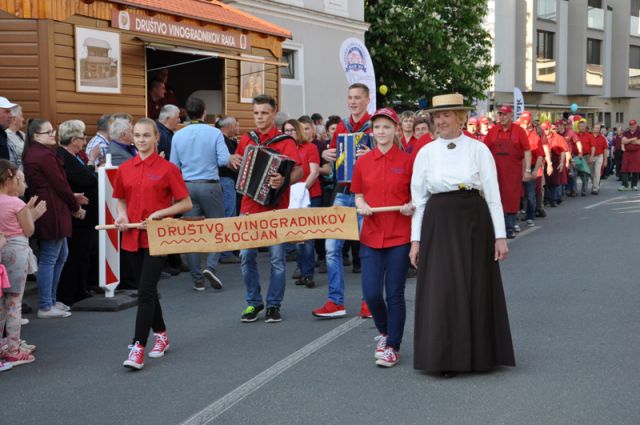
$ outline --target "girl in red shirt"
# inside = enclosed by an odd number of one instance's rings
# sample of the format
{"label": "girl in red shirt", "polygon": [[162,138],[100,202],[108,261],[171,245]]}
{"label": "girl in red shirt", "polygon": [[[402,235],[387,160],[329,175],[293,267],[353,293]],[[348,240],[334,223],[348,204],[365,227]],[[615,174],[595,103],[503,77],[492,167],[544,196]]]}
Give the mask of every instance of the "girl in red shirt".
{"label": "girl in red shirt", "polygon": [[118,199],[117,209],[118,213],[115,223],[124,233],[122,237],[122,249],[126,251],[133,270],[138,271],[138,307],[133,342],[129,356],[122,366],[139,370],[144,367],[144,353],[150,329],[155,332],[155,344],[148,356],[153,358],[162,357],[169,346],[164,322],[157,292],[157,286],[166,256],[150,256],[146,229],[128,229],[124,226],[131,222],[144,222],[150,219],[160,219],[191,211],[192,205],[188,191],[178,168],[157,154],[157,144],[160,136],[154,121],[144,117],[138,121],[134,128],[134,142],[139,154],[123,163],[118,170],[113,190],[113,197]]}
{"label": "girl in red shirt", "polygon": [[[409,259],[412,206],[410,188],[413,160],[411,155],[402,151],[394,136],[398,121],[398,115],[392,109],[384,108],[377,111],[371,118],[376,147],[356,161],[350,190],[355,194],[355,205],[364,217],[360,239],[361,243],[360,255],[362,266],[362,287],[365,300],[372,314],[376,327],[380,333],[375,353],[376,365],[387,367],[395,366],[399,361],[399,351],[403,333],[406,315],[404,291]],[[371,207],[402,206],[401,211],[372,213]]]}

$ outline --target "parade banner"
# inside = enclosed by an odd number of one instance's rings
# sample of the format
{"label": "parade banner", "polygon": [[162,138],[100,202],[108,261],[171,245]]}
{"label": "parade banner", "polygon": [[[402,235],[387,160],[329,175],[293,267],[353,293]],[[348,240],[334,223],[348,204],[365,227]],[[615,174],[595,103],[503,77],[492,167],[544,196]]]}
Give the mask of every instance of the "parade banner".
{"label": "parade banner", "polygon": [[264,247],[287,242],[296,242],[317,239],[359,240],[359,236],[356,209],[345,207],[330,207],[328,208],[309,208],[278,210],[262,213],[229,218],[192,220],[168,219],[150,221],[147,225],[147,230],[151,255],[198,252],[205,253],[231,251],[241,249]]}
{"label": "parade banner", "polygon": [[373,114],[376,109],[376,85],[375,74],[373,64],[369,53],[363,42],[356,38],[352,38],[345,39],[340,48],[340,58],[341,64],[346,76],[349,85],[356,83],[363,83],[369,88],[370,94],[370,102],[368,106],[368,113]]}
{"label": "parade banner", "polygon": [[525,104],[523,95],[521,91],[518,87],[514,87],[513,93],[514,95],[514,120],[517,120],[525,109]]}

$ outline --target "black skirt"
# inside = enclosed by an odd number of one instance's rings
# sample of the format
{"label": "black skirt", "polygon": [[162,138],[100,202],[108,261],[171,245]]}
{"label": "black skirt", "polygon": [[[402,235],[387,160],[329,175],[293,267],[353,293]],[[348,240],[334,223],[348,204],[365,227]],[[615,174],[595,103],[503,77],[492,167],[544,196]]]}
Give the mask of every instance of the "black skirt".
{"label": "black skirt", "polygon": [[477,191],[456,191],[432,195],[426,205],[421,232],[415,313],[414,368],[433,373],[444,371],[488,371],[499,365],[515,366],[514,355],[506,305],[498,262],[494,261],[495,236],[487,203]]}

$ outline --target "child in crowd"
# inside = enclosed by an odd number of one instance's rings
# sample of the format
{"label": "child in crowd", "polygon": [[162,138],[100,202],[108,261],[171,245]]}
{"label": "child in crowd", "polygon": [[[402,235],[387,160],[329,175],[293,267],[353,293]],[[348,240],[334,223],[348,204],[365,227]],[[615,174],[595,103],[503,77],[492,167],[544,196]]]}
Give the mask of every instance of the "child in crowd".
{"label": "child in crowd", "polygon": [[15,366],[33,362],[35,358],[31,353],[35,350],[35,346],[27,344],[20,339],[21,323],[21,306],[26,282],[27,274],[35,272],[36,264],[33,254],[29,246],[28,239],[34,232],[35,226],[34,222],[43,215],[46,210],[46,202],[42,201],[37,204],[37,196],[32,197],[26,205],[19,197],[24,195],[26,187],[24,174],[18,169],[16,165],[6,160],[0,160],[0,230],[6,238],[6,245],[0,249],[0,262],[4,265],[8,277],[9,287],[3,288],[3,295],[0,299],[0,335],[6,330],[6,347],[3,343],[0,349],[0,357]]}
{"label": "child in crowd", "polygon": [[[411,155],[401,150],[394,134],[398,124],[398,116],[392,109],[384,108],[376,111],[371,120],[376,147],[356,161],[350,190],[355,194],[355,203],[359,213],[364,216],[360,239],[361,243],[360,255],[362,266],[362,289],[365,300],[370,310],[377,329],[380,333],[375,353],[376,364],[385,367],[395,366],[399,361],[399,351],[405,324],[406,310],[404,291],[406,278],[409,267],[409,259],[412,206],[410,190],[413,162]],[[400,211],[372,213],[372,207],[402,206]]]}

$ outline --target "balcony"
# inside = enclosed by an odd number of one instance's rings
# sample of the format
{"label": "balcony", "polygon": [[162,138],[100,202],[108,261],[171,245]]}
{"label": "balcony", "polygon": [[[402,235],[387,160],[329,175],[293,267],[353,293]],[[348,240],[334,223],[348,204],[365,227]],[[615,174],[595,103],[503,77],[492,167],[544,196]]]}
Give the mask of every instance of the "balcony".
{"label": "balcony", "polygon": [[587,24],[590,29],[604,30],[604,9],[598,8],[588,7],[588,20]]}
{"label": "balcony", "polygon": [[556,0],[538,0],[537,17],[541,19],[553,21],[556,21]]}
{"label": "balcony", "polygon": [[599,64],[586,64],[586,85],[590,86],[603,87],[603,66]]}
{"label": "balcony", "polygon": [[640,69],[633,68],[629,68],[629,89],[633,89],[636,90],[640,89]]}
{"label": "balcony", "polygon": [[552,84],[556,82],[556,63],[555,59],[550,59],[538,58],[536,61],[536,81],[543,83],[552,83]]}

